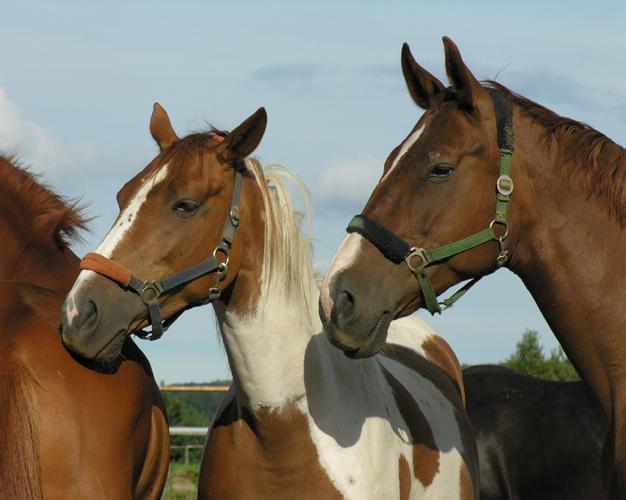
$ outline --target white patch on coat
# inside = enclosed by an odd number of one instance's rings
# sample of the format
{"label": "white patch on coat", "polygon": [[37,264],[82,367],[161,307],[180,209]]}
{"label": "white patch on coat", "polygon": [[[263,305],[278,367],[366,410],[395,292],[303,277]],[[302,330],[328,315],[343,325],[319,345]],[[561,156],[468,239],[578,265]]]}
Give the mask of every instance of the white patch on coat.
{"label": "white patch on coat", "polygon": [[401,160],[408,152],[421,136],[425,128],[425,125],[423,125],[410,135],[401,146],[399,151],[397,155],[389,169],[382,178],[380,182],[382,182],[386,179],[399,163]]}
{"label": "white patch on coat", "polygon": [[[164,181],[168,174],[169,169],[169,165],[165,164],[154,176],[148,178],[139,188],[129,203],[119,215],[109,232],[95,251],[105,257],[110,258],[114,250],[123,240],[135,221],[141,208],[146,200],[149,193],[159,184]],[[87,286],[96,273],[88,270],[82,270],[68,295],[64,306],[69,326],[78,315],[78,308],[76,302],[77,294]]]}
{"label": "white patch on coat", "polygon": [[[309,353],[307,368],[316,367],[314,379],[307,377],[307,395],[297,405],[308,417],[311,436],[318,452],[320,463],[335,486],[345,498],[363,500],[399,497],[399,457],[403,456],[409,464],[409,470],[413,471],[413,445],[408,425],[403,419],[390,387],[384,375],[384,370],[388,371],[412,396],[429,423],[435,443],[441,451],[439,457],[439,468],[431,484],[426,487],[411,474],[411,498],[428,499],[460,499],[460,476],[463,464],[463,443],[458,426],[456,408],[440,391],[433,382],[400,363],[379,355],[365,360],[350,360],[329,345],[324,338],[315,338],[318,358],[314,364]],[[416,341],[412,348],[418,352],[423,338],[432,336],[430,329],[421,330],[419,321],[403,321],[405,325],[398,325],[402,336],[408,332],[408,325],[418,328],[412,332]],[[391,322],[390,336],[394,336],[395,322]]]}
{"label": "white patch on coat", "polygon": [[331,279],[339,272],[346,268],[350,267],[359,258],[363,242],[363,238],[360,234],[354,233],[350,233],[345,237],[332,260],[323,280],[321,287],[321,304],[327,318],[329,318],[334,302],[331,296],[329,287]]}
{"label": "white patch on coat", "polygon": [[403,346],[412,349],[428,359],[430,359],[423,347],[426,342],[433,337],[438,336],[437,332],[428,324],[416,315],[412,315],[392,321],[393,328],[388,329],[387,343]]}

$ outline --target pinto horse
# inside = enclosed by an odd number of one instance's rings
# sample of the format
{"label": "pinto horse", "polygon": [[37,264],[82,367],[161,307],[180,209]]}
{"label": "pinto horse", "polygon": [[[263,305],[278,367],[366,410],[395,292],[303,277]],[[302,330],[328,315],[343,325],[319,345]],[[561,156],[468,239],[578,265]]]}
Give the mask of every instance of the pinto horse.
{"label": "pinto horse", "polygon": [[[475,445],[464,408],[461,374],[457,359],[447,344],[417,319],[406,319],[393,326],[383,354],[367,360],[351,360],[325,340],[317,312],[318,290],[311,266],[310,241],[302,235],[283,177],[294,177],[278,167],[264,172],[257,161],[247,158],[259,144],[266,126],[266,112],[261,108],[229,134],[217,132],[197,133],[178,139],[164,110],[156,104],[150,129],[162,152],[119,192],[120,217],[96,251],[83,261],[84,269],[70,293],[64,309],[63,337],[68,346],[84,355],[102,359],[118,354],[108,347],[127,334],[152,323],[153,336],[161,325],[154,318],[173,318],[187,308],[212,301],[233,375],[233,384],[214,421],[204,451],[198,495],[201,499],[244,498],[344,498],[367,499],[394,498],[476,498],[478,481]],[[137,276],[159,280],[142,282]]]}
{"label": "pinto horse", "polygon": [[79,209],[51,191],[9,157],[0,156],[0,281],[0,487],[0,498],[15,499],[119,498],[158,499],[165,483],[169,456],[168,433],[165,408],[147,360],[131,340],[125,343],[120,360],[113,361],[107,366],[99,366],[72,357],[62,345],[57,331],[63,299],[78,274],[80,259],[69,249],[69,242],[85,224]]}
{"label": "pinto horse", "polygon": [[582,381],[562,382],[544,380],[501,366],[479,365],[463,369],[468,412],[476,438],[480,467],[480,499],[485,500],[563,500],[601,500],[607,498],[602,472],[602,448],[607,428],[606,420],[595,398]]}
{"label": "pinto horse", "polygon": [[[475,280],[506,266],[523,280],[570,359],[598,399],[608,419],[610,428],[606,449],[607,469],[616,494],[626,482],[626,317],[623,311],[626,295],[626,261],[622,252],[626,245],[626,155],[624,149],[589,126],[561,116],[493,82],[480,85],[465,64],[452,40],[444,38],[447,74],[452,86],[448,88],[415,62],[406,43],[402,51],[402,66],[406,84],[415,103],[426,111],[405,140],[387,158],[382,177],[362,212],[349,226],[350,233],[338,251],[322,288],[321,312],[328,338],[341,348],[366,356],[377,351],[368,347],[382,345],[386,332],[379,318],[404,316],[423,306],[434,314],[453,303]],[[436,295],[467,279],[472,282],[440,304]]]}

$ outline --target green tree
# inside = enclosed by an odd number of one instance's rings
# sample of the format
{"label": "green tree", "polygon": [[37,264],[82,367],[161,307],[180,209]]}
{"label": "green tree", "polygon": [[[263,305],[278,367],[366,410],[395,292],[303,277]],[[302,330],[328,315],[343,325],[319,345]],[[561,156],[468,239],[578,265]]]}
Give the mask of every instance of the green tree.
{"label": "green tree", "polygon": [[560,380],[562,381],[579,379],[578,374],[564,352],[560,347],[553,349],[548,357],[545,356],[536,331],[526,329],[521,339],[517,344],[514,353],[501,364],[519,371],[541,378],[552,380]]}

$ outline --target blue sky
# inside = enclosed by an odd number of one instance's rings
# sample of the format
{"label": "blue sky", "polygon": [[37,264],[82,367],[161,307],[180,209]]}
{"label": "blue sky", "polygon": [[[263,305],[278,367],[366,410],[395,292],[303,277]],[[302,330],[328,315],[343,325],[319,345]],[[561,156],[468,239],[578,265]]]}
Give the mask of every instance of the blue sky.
{"label": "blue sky", "polygon": [[[444,81],[441,35],[449,35],[457,42],[466,62],[480,79],[493,78],[564,115],[585,121],[621,144],[626,144],[626,5],[622,2],[431,2],[177,2],[94,2],[22,2],[3,6],[0,25],[0,148],[15,150],[60,193],[90,202],[88,214],[96,217],[84,245],[75,249],[80,255],[96,247],[117,215],[115,192],[156,154],[147,129],[153,101],[165,105],[179,134],[204,127],[207,122],[230,129],[262,105],[270,115],[267,133],[257,153],[263,163],[280,162],[303,177],[314,197],[315,264],[322,270],[343,237],[347,220],[361,209],[382,170],[382,161],[421,116],[405,90],[399,63],[401,44],[407,40],[419,62]],[[537,329],[547,350],[557,344],[521,281],[504,269],[482,281],[448,313],[428,320],[452,345],[463,363],[499,361],[510,353],[525,327]],[[153,364],[157,378],[170,382],[207,380],[229,376],[226,359],[216,333],[212,310],[207,307],[185,314],[158,343],[140,343]]]}

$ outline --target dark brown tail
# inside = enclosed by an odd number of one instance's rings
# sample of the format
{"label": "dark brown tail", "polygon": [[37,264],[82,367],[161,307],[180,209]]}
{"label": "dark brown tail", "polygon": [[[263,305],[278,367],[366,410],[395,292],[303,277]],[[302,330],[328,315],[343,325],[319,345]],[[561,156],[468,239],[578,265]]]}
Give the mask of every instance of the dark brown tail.
{"label": "dark brown tail", "polygon": [[0,498],[16,500],[43,500],[41,473],[39,458],[39,410],[34,388],[35,380],[31,371],[20,362],[11,360],[7,363],[0,359]]}

